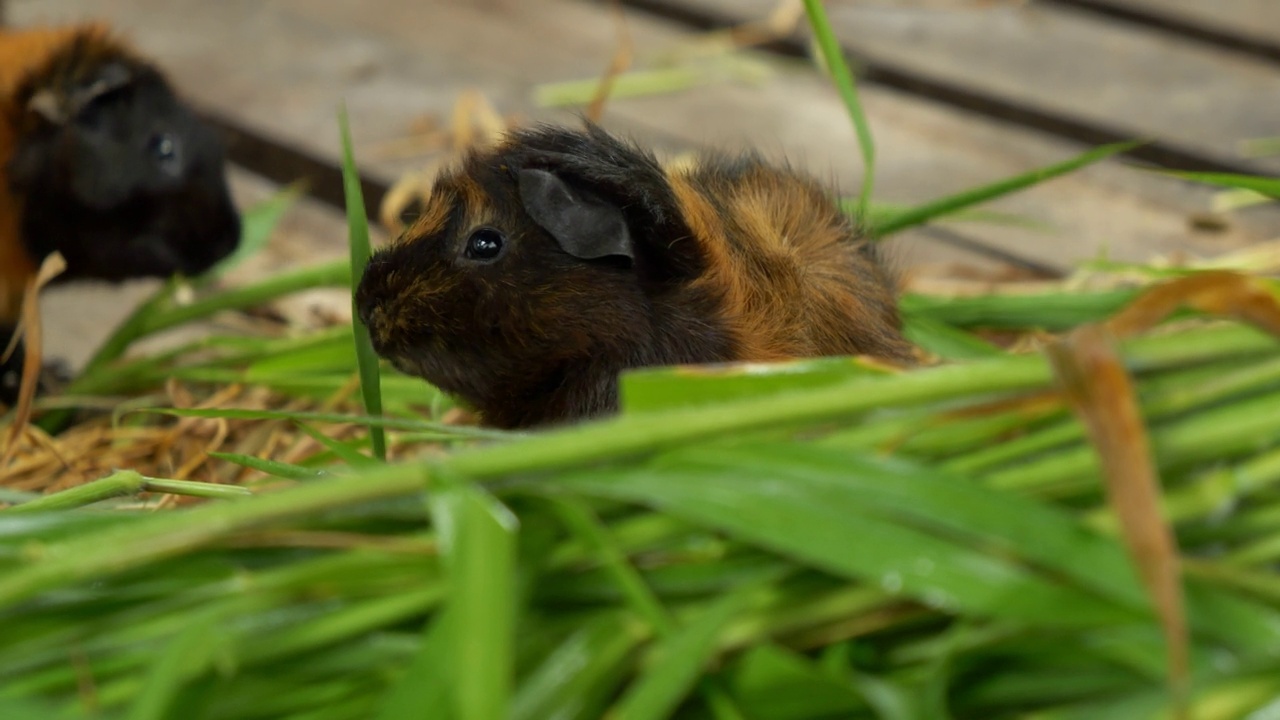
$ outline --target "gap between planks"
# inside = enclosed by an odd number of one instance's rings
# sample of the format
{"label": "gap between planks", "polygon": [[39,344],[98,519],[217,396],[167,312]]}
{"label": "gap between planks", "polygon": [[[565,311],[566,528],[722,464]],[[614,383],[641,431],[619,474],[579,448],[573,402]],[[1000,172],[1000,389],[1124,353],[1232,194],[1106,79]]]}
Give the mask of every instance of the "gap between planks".
{"label": "gap between planks", "polygon": [[[533,108],[529,90],[538,82],[595,76],[609,59],[614,44],[614,20],[606,7],[566,1],[488,2],[486,7],[460,6],[442,1],[372,0],[357,7],[335,0],[299,0],[200,2],[192,0],[136,0],[111,4],[107,18],[118,23],[170,70],[183,89],[246,137],[316,170],[328,168],[328,200],[339,200],[334,179],[338,150],[333,110],[344,97],[351,111],[358,161],[369,177],[372,196],[380,183],[423,163],[423,159],[368,160],[361,146],[401,133],[425,110],[445,114],[459,90],[478,86],[504,111],[518,111],[538,119],[571,120],[570,113]],[[1224,234],[1208,235],[1187,230],[1185,214],[1206,202],[1211,191],[1105,164],[1074,177],[1059,179],[994,205],[1057,226],[1056,234],[1044,235],[1018,228],[950,224],[949,229],[990,248],[1060,270],[1106,249],[1119,260],[1146,260],[1154,253],[1184,250],[1207,254],[1240,246],[1280,227],[1269,216],[1255,214]],[[605,123],[668,152],[707,144],[769,148],[847,186],[861,172],[847,119],[825,79],[794,62],[767,58],[780,76],[760,86],[711,85],[683,93],[611,102]],[[1079,147],[871,85],[865,99],[880,141],[881,199],[912,204],[1064,158]],[[688,39],[686,27],[633,13],[629,21],[640,52],[651,54]],[[87,0],[39,0],[40,15],[83,16],[97,5]],[[252,63],[226,49],[237,46],[255,47]],[[19,1],[26,22],[37,16],[36,3]],[[241,144],[245,161],[266,153]],[[273,179],[287,181],[288,167]],[[478,53],[476,37],[486,38]]]}
{"label": "gap between planks", "polygon": [[[1246,126],[1258,137],[1277,132],[1273,113],[1256,99],[1280,94],[1280,66],[1168,39],[1142,28],[1118,27],[1077,11],[1051,7],[1046,3],[936,9],[922,8],[900,1],[871,4],[830,3],[827,11],[847,56],[855,61],[862,82],[886,86],[994,119],[1091,145],[1148,137],[1154,142],[1127,153],[1133,159],[1182,170],[1241,173],[1280,168],[1280,162],[1253,162],[1237,157],[1233,143],[1243,140]],[[621,0],[626,5],[697,28],[720,28],[764,17],[776,0]],[[795,57],[807,56],[807,27],[767,46],[771,51]],[[1172,77],[1178,73],[1213,79],[1194,88]],[[1193,92],[1204,97],[1200,102],[1188,102]],[[1272,10],[1280,22],[1280,6]]]}

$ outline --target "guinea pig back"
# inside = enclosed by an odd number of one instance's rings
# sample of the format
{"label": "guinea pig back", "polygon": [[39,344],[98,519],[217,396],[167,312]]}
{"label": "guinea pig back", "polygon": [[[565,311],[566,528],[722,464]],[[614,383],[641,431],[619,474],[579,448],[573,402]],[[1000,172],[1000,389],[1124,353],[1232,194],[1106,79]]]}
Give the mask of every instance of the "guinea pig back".
{"label": "guinea pig back", "polygon": [[705,157],[685,170],[665,170],[650,153],[588,125],[584,132],[545,125],[514,132],[495,148],[476,151],[437,178],[420,216],[390,245],[374,254],[357,290],[357,308],[378,352],[402,370],[421,377],[476,407],[486,423],[500,427],[526,427],[571,421],[616,410],[618,373],[633,367],[735,361],[765,361],[829,355],[864,354],[902,363],[910,362],[914,351],[901,334],[893,283],[876,254],[820,184],[791,169],[769,165],[754,155]]}

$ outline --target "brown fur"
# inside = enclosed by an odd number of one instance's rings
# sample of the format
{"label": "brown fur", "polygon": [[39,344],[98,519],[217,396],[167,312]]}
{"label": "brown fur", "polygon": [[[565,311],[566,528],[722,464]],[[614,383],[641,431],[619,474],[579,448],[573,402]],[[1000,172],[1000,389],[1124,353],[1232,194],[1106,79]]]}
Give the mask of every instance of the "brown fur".
{"label": "brown fur", "polygon": [[56,74],[58,69],[50,66],[51,60],[76,36],[95,38],[102,54],[130,55],[130,51],[117,40],[113,39],[105,26],[98,24],[87,24],[80,26],[0,31],[0,325],[14,325],[20,310],[23,290],[37,270],[36,265],[25,249],[21,237],[21,201],[9,191],[8,167],[18,138],[31,120],[22,98],[26,95],[35,73]]}
{"label": "brown fur", "polygon": [[[589,126],[585,134],[550,127],[519,132],[494,149],[474,152],[458,167],[439,176],[419,218],[388,248],[376,254],[360,285],[356,303],[379,352],[397,365],[476,405],[487,423],[508,428],[564,422],[612,412],[617,404],[617,376],[624,369],[644,366],[864,354],[899,363],[910,363],[914,351],[901,334],[893,283],[871,247],[818,183],[803,174],[753,158],[708,156],[688,169],[662,169],[650,155]],[[615,215],[623,219],[630,239],[609,251],[615,258],[579,255],[561,231],[534,220],[539,202],[515,179],[526,170],[549,170],[607,228]],[[478,263],[465,254],[469,239],[481,228],[494,228],[505,237],[504,255]],[[590,232],[588,245],[609,232]]]}
{"label": "brown fur", "polygon": [[[708,183],[699,170],[667,174],[683,214],[711,261],[705,274],[690,285],[715,291],[723,297],[720,316],[736,337],[740,359],[761,361],[845,354],[866,354],[901,360],[910,358],[910,350],[898,333],[892,281],[851,227],[848,220],[813,181],[788,170],[756,164],[734,184],[720,189]],[[724,209],[717,212],[708,196],[711,192]]]}

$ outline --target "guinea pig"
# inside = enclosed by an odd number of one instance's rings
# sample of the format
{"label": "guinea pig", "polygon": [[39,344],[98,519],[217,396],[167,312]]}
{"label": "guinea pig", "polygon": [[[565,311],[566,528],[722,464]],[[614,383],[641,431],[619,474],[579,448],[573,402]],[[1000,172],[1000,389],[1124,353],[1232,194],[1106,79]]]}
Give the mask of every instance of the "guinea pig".
{"label": "guinea pig", "polygon": [[736,156],[708,154],[692,164],[664,169],[652,154],[589,123],[583,131],[545,125],[514,131],[495,147],[474,151],[436,180],[418,218],[392,244],[373,254],[357,288],[356,307],[377,352],[402,371],[419,376],[475,407],[487,425],[520,428],[567,423],[616,411],[620,371],[646,366],[776,360],[835,355],[869,355],[897,364],[911,363],[915,352],[902,334],[893,280],[876,250],[818,182],[790,168],[770,165],[752,152]]}
{"label": "guinea pig", "polygon": [[[201,274],[239,247],[241,219],[229,193],[221,138],[177,94],[163,72],[99,24],[0,32],[0,256],[0,351],[7,345],[18,317],[23,289],[45,257],[59,250],[67,266],[56,282],[93,278],[116,282],[132,278]],[[0,402],[11,402],[23,355],[19,349],[0,369]]]}

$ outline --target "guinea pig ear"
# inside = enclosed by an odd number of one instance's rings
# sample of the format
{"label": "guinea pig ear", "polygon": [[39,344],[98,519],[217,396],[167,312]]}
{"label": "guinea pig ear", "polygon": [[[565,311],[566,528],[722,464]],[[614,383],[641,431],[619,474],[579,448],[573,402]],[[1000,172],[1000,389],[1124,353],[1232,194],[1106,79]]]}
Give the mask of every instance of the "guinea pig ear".
{"label": "guinea pig ear", "polygon": [[68,103],[69,116],[73,117],[97,99],[112,92],[128,85],[133,81],[133,73],[127,66],[119,62],[112,62],[104,65],[90,83],[74,90],[68,96]]}
{"label": "guinea pig ear", "polygon": [[622,211],[617,207],[575,190],[554,173],[539,169],[523,169],[518,172],[518,189],[524,208],[536,223],[550,234],[565,252],[580,259],[594,259],[619,256],[634,260],[634,252],[628,228]]}
{"label": "guinea pig ear", "polygon": [[49,122],[55,125],[62,125],[66,123],[69,117],[65,107],[53,90],[45,88],[33,94],[27,105],[28,110],[39,115]]}
{"label": "guinea pig ear", "polygon": [[57,89],[51,88],[44,88],[33,94],[27,105],[28,110],[37,113],[54,125],[64,125],[95,100],[132,82],[133,74],[124,64],[113,62],[103,66],[94,78],[88,84],[75,88],[64,94]]}

